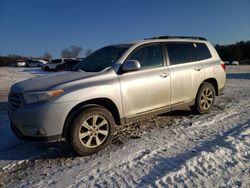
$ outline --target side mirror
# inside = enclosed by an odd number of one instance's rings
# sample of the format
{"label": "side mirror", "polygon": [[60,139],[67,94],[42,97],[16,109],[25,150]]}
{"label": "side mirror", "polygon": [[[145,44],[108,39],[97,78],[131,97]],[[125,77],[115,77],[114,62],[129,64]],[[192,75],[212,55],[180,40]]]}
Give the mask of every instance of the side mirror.
{"label": "side mirror", "polygon": [[125,61],[122,65],[122,70],[125,72],[137,71],[138,70],[142,67],[141,66],[139,62],[140,61],[134,60],[129,60]]}

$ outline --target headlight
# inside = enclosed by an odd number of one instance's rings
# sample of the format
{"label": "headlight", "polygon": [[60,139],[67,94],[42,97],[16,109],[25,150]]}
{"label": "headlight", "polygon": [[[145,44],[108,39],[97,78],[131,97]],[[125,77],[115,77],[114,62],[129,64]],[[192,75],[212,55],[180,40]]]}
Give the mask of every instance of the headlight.
{"label": "headlight", "polygon": [[40,92],[36,92],[24,93],[23,96],[24,100],[26,104],[30,104],[39,102],[46,101],[52,98],[53,97],[57,96],[63,93],[65,91],[62,89],[58,89],[56,90]]}

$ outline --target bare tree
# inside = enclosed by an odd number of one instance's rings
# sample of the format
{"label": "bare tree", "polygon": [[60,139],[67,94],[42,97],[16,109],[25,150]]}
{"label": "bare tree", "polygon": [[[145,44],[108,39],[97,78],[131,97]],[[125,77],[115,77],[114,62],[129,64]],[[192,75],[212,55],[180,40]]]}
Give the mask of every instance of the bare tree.
{"label": "bare tree", "polygon": [[71,55],[72,53],[72,58],[78,58],[80,52],[83,50],[82,47],[74,45],[70,47]]}
{"label": "bare tree", "polygon": [[46,51],[42,57],[43,59],[50,60],[52,59],[52,55],[49,53],[47,52]]}
{"label": "bare tree", "polygon": [[92,50],[91,49],[87,49],[85,52],[85,57],[89,56],[92,52]]}
{"label": "bare tree", "polygon": [[69,48],[64,48],[66,49],[62,50],[61,55],[62,58],[78,58],[80,52],[83,50],[82,47],[81,47],[74,45]]}
{"label": "bare tree", "polygon": [[61,55],[62,58],[73,58],[70,56],[72,56],[71,52],[68,48],[64,48],[66,49],[62,50]]}

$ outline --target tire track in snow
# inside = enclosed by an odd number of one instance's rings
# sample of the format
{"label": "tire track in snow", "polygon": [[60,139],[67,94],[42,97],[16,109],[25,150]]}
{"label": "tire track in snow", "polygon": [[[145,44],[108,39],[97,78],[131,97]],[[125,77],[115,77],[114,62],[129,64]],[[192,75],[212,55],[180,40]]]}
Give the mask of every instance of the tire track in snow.
{"label": "tire track in snow", "polygon": [[[249,137],[236,139],[243,139],[244,146],[242,142],[238,143],[235,143],[235,139],[229,134],[224,141],[226,145],[221,147],[217,147],[211,151],[202,151],[199,155],[194,157],[189,160],[179,169],[175,171],[170,172],[165,176],[155,182],[155,185],[169,185],[170,181],[175,186],[182,184],[182,186],[192,187],[196,185],[204,184],[206,188],[207,187],[218,186],[241,186],[239,176],[249,182],[250,172],[246,170],[246,166],[237,161],[245,161],[250,168],[249,159],[249,153],[241,156],[244,156],[240,159],[237,158],[239,152],[245,151],[249,151],[250,149],[249,145],[250,141]],[[233,132],[239,133],[238,129],[242,129],[241,125],[237,127]],[[249,121],[246,128],[250,128]],[[240,137],[237,134],[236,137]],[[239,144],[241,145],[239,148]],[[171,181],[168,180],[175,180]]]}

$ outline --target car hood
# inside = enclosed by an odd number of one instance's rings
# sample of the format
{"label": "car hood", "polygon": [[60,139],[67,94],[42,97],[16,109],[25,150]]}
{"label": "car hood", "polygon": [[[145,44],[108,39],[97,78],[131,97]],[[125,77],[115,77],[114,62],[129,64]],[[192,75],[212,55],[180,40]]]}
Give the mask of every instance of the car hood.
{"label": "car hood", "polygon": [[23,81],[20,82],[15,84],[11,87],[11,91],[17,93],[31,92],[40,91],[44,91],[51,90],[52,88],[65,83],[78,80],[80,79],[87,78],[100,74],[101,73],[95,72],[89,72],[76,71],[72,72],[64,72],[49,74],[51,75],[40,76]]}

